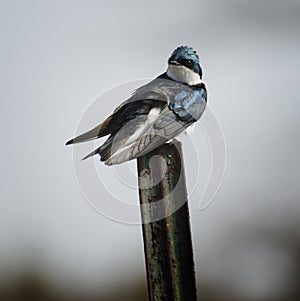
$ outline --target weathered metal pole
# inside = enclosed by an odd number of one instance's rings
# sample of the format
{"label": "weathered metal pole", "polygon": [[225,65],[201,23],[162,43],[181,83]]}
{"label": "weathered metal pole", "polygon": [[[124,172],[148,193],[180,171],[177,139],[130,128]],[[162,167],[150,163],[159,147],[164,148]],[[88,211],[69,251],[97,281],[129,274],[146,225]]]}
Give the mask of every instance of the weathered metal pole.
{"label": "weathered metal pole", "polygon": [[149,301],[192,301],[196,300],[196,289],[193,256],[186,187],[181,147],[181,143],[175,142],[176,143],[165,144],[150,153],[138,158],[139,189],[142,219],[143,223],[143,234],[147,276]]}

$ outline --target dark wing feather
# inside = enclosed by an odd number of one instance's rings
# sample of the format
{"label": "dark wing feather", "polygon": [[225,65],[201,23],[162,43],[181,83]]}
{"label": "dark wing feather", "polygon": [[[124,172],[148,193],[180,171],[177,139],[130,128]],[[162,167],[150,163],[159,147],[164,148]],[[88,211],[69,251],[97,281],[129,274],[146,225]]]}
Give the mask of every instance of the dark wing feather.
{"label": "dark wing feather", "polygon": [[153,150],[166,142],[182,132],[191,124],[182,121],[178,119],[174,113],[166,106],[161,112],[160,116],[157,119],[153,126],[149,127],[145,133],[135,142],[131,145],[118,153],[114,155],[105,162],[107,165],[118,164],[141,156]]}
{"label": "dark wing feather", "polygon": [[110,122],[114,128],[111,130],[111,134],[104,144],[99,147],[95,150],[83,158],[83,160],[88,158],[96,154],[99,154],[101,158],[101,161],[106,161],[115,153],[120,149],[128,145],[131,137],[139,130],[139,136],[137,136],[137,140],[142,134],[149,129],[146,124],[149,112],[154,108],[158,108],[161,109],[167,106],[167,102],[155,100],[149,100],[145,99],[143,100],[137,100],[133,102],[129,102],[123,105],[108,118],[112,118]]}
{"label": "dark wing feather", "polygon": [[89,131],[78,136],[68,141],[66,145],[83,142],[99,138],[107,135],[116,133],[121,128],[131,119],[136,117],[136,114],[146,114],[153,105],[161,106],[162,104],[169,103],[170,96],[172,96],[183,87],[183,85],[170,80],[157,78],[149,83],[137,89],[133,95],[118,106],[110,116],[102,123]]}
{"label": "dark wing feather", "polygon": [[112,123],[113,115],[110,115],[105,121],[99,125],[98,125],[89,131],[82,134],[66,142],[66,146],[67,145],[84,142],[99,138],[107,135],[111,133],[112,132],[112,128],[111,127]]}
{"label": "dark wing feather", "polygon": [[102,123],[89,131],[82,134],[68,141],[66,144],[67,145],[84,142],[96,139],[110,134],[114,134],[118,132],[123,126],[131,120],[141,115],[147,115],[152,108],[157,107],[162,107],[167,103],[161,100],[148,99],[144,99],[140,100],[137,99],[133,101],[126,101],[121,105]]}

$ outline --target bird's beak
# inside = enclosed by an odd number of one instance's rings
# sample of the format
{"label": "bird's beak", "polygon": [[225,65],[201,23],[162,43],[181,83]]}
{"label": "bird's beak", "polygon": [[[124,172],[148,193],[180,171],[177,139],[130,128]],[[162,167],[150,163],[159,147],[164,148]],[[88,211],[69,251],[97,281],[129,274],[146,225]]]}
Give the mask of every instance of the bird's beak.
{"label": "bird's beak", "polygon": [[171,61],[170,64],[171,65],[179,66],[180,64],[176,61]]}

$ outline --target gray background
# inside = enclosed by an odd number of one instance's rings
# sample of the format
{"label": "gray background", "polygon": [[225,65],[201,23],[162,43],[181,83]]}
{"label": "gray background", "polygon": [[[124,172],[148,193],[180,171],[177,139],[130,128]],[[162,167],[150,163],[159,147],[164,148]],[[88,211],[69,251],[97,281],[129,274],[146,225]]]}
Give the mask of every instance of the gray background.
{"label": "gray background", "polygon": [[[294,291],[300,270],[295,261],[299,255],[299,152],[300,148],[299,99],[300,2],[296,0],[231,1],[112,1],[0,1],[0,54],[1,140],[0,267],[0,285],[12,282],[25,270],[34,270],[47,279],[53,289],[65,292],[71,289],[90,294],[99,290],[108,292],[117,285],[132,285],[145,279],[141,227],[114,222],[101,216],[86,203],[77,186],[73,172],[72,151],[64,147],[65,141],[73,136],[79,119],[86,108],[99,94],[122,82],[144,78],[153,78],[164,71],[169,54],[179,45],[190,45],[198,51],[209,90],[209,104],[217,116],[225,136],[227,148],[227,170],[220,192],[210,207],[204,211],[197,211],[198,199],[194,194],[190,201],[191,217],[197,277],[198,282],[215,284],[229,291],[240,300],[273,300],[286,292]],[[113,108],[110,102],[103,104],[103,111],[110,112]],[[116,190],[123,190],[121,182]]]}

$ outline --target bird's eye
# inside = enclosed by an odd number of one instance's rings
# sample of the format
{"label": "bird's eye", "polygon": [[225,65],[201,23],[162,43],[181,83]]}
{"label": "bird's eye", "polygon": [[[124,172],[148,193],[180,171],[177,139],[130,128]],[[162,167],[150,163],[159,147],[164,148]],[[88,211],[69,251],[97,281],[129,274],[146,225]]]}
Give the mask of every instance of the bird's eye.
{"label": "bird's eye", "polygon": [[185,60],[185,64],[187,67],[191,67],[193,65],[193,61],[191,60]]}
{"label": "bird's eye", "polygon": [[180,63],[185,66],[189,68],[193,66],[193,61],[189,59],[184,59],[180,60]]}

